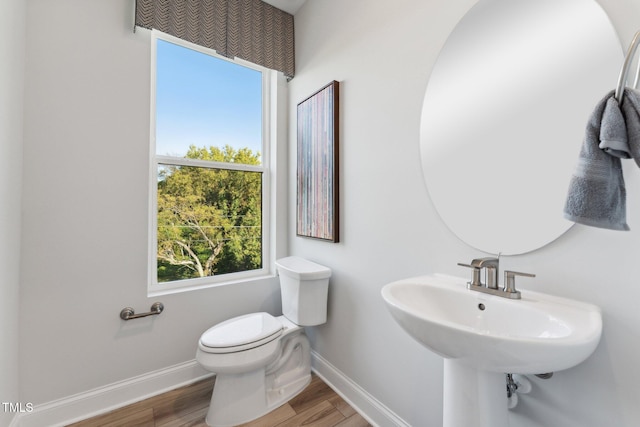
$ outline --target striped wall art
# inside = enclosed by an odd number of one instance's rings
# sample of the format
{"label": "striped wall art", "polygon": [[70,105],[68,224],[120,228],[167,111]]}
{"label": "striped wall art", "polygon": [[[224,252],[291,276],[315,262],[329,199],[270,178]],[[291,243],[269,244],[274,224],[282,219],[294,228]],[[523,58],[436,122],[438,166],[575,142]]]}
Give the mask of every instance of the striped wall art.
{"label": "striped wall art", "polygon": [[334,242],[339,242],[338,154],[339,150],[338,138],[339,132],[339,82],[333,81],[297,105],[297,235]]}

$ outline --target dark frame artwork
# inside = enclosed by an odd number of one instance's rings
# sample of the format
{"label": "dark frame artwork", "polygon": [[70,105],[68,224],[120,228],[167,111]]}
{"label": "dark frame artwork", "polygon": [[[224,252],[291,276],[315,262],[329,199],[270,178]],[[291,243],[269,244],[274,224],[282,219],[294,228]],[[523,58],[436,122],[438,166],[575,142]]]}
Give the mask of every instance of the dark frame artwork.
{"label": "dark frame artwork", "polygon": [[339,187],[338,183],[339,171],[339,82],[333,81],[297,105],[297,228],[296,232],[298,236],[314,238],[339,243]]}

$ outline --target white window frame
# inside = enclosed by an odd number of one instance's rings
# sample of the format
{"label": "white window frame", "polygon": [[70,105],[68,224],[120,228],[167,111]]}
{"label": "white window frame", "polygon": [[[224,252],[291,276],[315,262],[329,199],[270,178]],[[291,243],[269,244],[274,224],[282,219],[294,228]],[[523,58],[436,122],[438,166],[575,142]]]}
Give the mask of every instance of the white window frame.
{"label": "white window frame", "polygon": [[[275,216],[275,186],[271,183],[275,181],[276,145],[278,138],[277,125],[278,93],[279,89],[277,72],[237,58],[232,60],[218,54],[213,50],[183,40],[156,30],[151,30],[151,41],[150,146],[149,200],[148,296],[152,296],[224,285],[271,277],[275,275],[274,266],[276,247],[274,238],[276,225]],[[158,282],[157,277],[157,174],[158,166],[163,164],[202,167],[253,172],[260,172],[262,176],[262,269],[168,282]],[[261,72],[262,76],[262,138],[261,165],[249,165],[214,162],[176,157],[156,155],[156,95],[157,45],[159,39]]]}

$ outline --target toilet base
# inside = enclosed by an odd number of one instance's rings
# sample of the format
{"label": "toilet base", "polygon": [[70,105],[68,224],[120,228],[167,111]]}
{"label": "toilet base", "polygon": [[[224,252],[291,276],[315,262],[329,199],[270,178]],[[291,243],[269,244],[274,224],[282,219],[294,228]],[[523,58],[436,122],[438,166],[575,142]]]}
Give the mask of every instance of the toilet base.
{"label": "toilet base", "polygon": [[280,357],[268,366],[245,373],[235,374],[217,374],[215,382],[211,402],[206,418],[206,423],[211,427],[231,427],[251,421],[268,413],[285,403],[299,393],[309,384],[311,379],[310,362],[310,347],[307,337],[302,333],[297,333],[287,339],[282,348]]}

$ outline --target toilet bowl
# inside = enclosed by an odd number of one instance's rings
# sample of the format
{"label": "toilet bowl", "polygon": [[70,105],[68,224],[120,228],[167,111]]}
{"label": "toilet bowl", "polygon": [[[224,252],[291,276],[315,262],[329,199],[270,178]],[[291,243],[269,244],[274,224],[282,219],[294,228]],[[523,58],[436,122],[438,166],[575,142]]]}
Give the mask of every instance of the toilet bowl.
{"label": "toilet bowl", "polygon": [[195,359],[206,369],[217,374],[206,421],[210,427],[227,427],[249,422],[269,412],[294,397],[309,384],[311,377],[311,362],[309,342],[302,327],[326,323],[326,304],[330,269],[299,257],[289,257],[276,261],[281,287],[283,315],[276,317],[264,312],[247,314],[230,319],[213,326],[203,333],[199,341]]}

